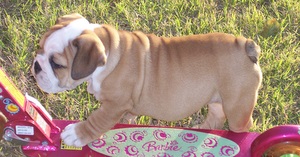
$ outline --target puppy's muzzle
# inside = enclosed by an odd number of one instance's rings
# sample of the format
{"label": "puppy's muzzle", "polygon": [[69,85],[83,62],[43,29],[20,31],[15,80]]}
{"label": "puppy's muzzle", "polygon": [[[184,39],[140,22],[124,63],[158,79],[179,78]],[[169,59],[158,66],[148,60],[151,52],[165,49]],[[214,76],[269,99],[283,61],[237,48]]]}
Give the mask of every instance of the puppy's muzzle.
{"label": "puppy's muzzle", "polygon": [[41,70],[42,72],[42,69],[39,63],[38,62],[37,60],[34,64],[34,70],[35,74],[38,74]]}

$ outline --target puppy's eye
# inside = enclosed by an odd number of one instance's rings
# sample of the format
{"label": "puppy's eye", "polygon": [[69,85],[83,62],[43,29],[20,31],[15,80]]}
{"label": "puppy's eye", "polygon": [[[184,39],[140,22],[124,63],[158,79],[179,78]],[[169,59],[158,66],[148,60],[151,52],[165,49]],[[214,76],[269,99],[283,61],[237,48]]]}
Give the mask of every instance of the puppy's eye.
{"label": "puppy's eye", "polygon": [[66,68],[64,66],[59,64],[55,63],[53,57],[50,57],[49,62],[52,68],[55,69]]}

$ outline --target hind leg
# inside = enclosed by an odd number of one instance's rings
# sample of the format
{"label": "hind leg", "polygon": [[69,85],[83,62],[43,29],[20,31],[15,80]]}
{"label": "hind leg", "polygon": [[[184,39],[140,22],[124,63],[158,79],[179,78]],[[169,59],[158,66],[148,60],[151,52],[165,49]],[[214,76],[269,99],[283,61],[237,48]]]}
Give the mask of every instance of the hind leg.
{"label": "hind leg", "polygon": [[137,116],[130,113],[125,113],[123,117],[120,121],[120,123],[127,124],[137,124],[136,121]]}
{"label": "hind leg", "polygon": [[194,126],[194,128],[207,129],[222,129],[224,125],[224,123],[226,119],[225,115],[223,111],[223,108],[221,103],[212,103],[208,105],[208,112],[207,116],[205,120],[202,124]]}
{"label": "hind leg", "polygon": [[249,92],[249,88],[244,91],[239,92],[239,94],[233,92],[229,93],[228,92],[225,100],[224,98],[223,104],[224,102],[223,109],[228,121],[229,127],[230,130],[236,132],[244,132],[249,131],[249,130],[253,123],[252,116],[252,115],[257,98],[257,92],[256,90],[251,92],[251,89]]}

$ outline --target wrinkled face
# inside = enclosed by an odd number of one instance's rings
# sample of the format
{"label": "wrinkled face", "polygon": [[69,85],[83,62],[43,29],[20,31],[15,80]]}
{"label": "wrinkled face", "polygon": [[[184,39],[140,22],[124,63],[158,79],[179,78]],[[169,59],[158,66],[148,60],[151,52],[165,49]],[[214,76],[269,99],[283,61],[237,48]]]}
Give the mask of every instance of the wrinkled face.
{"label": "wrinkled face", "polygon": [[75,88],[76,86],[89,79],[89,75],[91,75],[98,65],[99,66],[104,65],[106,61],[106,57],[104,51],[104,47],[100,40],[93,31],[93,30],[101,25],[91,24],[79,14],[65,15],[57,20],[59,21],[45,33],[40,42],[40,47],[34,60],[31,71],[37,82],[39,87],[44,91],[48,93],[55,93]]}

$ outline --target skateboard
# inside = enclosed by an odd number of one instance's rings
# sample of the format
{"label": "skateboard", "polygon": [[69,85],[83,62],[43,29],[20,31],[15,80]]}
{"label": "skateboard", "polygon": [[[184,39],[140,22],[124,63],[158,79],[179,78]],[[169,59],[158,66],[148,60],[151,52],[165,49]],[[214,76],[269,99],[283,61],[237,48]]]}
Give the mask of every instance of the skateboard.
{"label": "skateboard", "polygon": [[75,147],[66,145],[60,138],[60,134],[67,125],[78,122],[69,120],[53,119],[51,116],[37,99],[26,94],[22,94],[18,89],[11,81],[4,71],[0,67],[0,109],[1,113],[0,120],[0,129],[2,132],[3,139],[20,145],[25,156],[38,157],[42,156],[53,157],[65,156],[80,157],[102,157],[111,156],[146,157],[150,156],[155,157],[229,157],[233,156],[242,157],[259,157],[263,156],[296,157],[300,156],[300,125],[282,125],[274,127],[262,133],[254,132],[236,133],[224,130],[212,130],[172,127],[164,127],[140,125],[121,124],[117,124],[109,131],[102,135],[96,140],[83,147]]}

